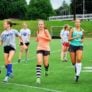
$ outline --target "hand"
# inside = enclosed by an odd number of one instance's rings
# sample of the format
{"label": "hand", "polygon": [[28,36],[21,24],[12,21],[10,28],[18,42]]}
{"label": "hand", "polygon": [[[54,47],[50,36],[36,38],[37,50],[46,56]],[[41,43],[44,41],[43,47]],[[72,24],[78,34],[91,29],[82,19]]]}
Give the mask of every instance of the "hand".
{"label": "hand", "polygon": [[80,38],[80,35],[76,35],[78,36],[74,37],[74,39]]}
{"label": "hand", "polygon": [[83,39],[82,38],[81,43],[83,43]]}

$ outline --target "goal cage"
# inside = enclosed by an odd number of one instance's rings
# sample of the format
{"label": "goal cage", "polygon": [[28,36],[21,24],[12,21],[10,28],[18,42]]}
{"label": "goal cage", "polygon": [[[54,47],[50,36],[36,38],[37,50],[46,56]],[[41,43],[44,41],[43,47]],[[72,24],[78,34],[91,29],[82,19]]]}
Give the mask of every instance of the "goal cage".
{"label": "goal cage", "polygon": [[51,26],[50,31],[51,29],[51,35],[53,39],[60,39],[60,33],[64,26]]}

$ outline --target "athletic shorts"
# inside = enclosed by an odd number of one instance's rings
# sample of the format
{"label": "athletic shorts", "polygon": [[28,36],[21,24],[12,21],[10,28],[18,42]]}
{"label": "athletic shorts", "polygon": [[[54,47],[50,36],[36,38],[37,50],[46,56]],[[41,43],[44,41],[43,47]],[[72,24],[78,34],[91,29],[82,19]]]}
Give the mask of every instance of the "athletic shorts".
{"label": "athletic shorts", "polygon": [[[24,44],[27,46],[29,46],[30,43],[28,42]],[[20,42],[20,46],[23,46],[23,42]]]}
{"label": "athletic shorts", "polygon": [[39,53],[43,55],[43,56],[47,56],[50,55],[50,51],[41,50],[37,50],[37,54],[39,54]]}
{"label": "athletic shorts", "polygon": [[15,48],[14,48],[10,46],[4,46],[4,53],[10,54],[8,53],[11,51],[15,51]]}
{"label": "athletic shorts", "polygon": [[64,41],[63,46],[68,47],[69,47],[69,42],[65,42]]}
{"label": "athletic shorts", "polygon": [[69,48],[70,53],[71,52],[75,52],[79,50],[83,50],[83,46],[76,46],[70,45]]}

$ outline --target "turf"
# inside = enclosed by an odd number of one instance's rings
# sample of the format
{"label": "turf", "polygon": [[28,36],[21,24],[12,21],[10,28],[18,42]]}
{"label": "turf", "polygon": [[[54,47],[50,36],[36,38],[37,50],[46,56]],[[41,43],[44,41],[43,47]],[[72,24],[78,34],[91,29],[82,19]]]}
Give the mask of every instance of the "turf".
{"label": "turf", "polygon": [[[37,28],[38,23],[37,25],[37,21],[31,20],[27,20],[29,21],[25,20],[11,20],[16,23],[18,24],[13,27],[19,30],[21,29],[22,25],[23,22],[26,21],[30,29],[31,29],[32,35],[33,36],[37,35],[36,34]],[[69,24],[70,26],[74,26],[74,21],[45,21],[45,23],[50,32],[51,32],[51,26],[64,26],[65,24]],[[87,37],[92,35],[92,21],[82,21],[81,24],[82,28],[86,31],[84,31],[86,36],[87,36]],[[0,26],[1,24],[0,28],[0,32],[3,31],[3,26],[2,28],[3,22],[4,21],[0,21]]]}
{"label": "turf", "polygon": [[[80,78],[79,82],[77,83],[74,82],[74,70],[71,64],[69,56],[68,57],[68,61],[69,62],[65,63],[60,60],[60,54],[61,46],[60,41],[61,40],[57,39],[52,40],[51,45],[50,43],[51,49],[51,53],[49,62],[50,62],[49,76],[47,77],[44,76],[44,66],[42,69],[42,78],[41,76],[42,83],[39,85],[36,84],[36,73],[35,68],[37,60],[36,57],[36,47],[37,43],[35,42],[35,38],[32,38],[31,40],[31,44],[29,50],[30,55],[29,62],[25,63],[27,62],[24,61],[20,63],[17,63],[18,58],[19,48],[18,41],[17,44],[17,48],[15,56],[13,60],[14,78],[9,80],[9,83],[3,83],[2,81],[5,75],[5,69],[6,68],[2,67],[2,73],[0,75],[0,92],[91,92],[92,90],[92,72],[82,72]],[[84,52],[83,63],[83,67],[90,66],[91,68],[92,64],[92,42],[91,44],[92,39],[88,38],[84,40]],[[1,46],[0,49],[0,66],[3,66],[4,64],[3,54],[3,50]],[[25,59],[23,54],[23,60]]]}

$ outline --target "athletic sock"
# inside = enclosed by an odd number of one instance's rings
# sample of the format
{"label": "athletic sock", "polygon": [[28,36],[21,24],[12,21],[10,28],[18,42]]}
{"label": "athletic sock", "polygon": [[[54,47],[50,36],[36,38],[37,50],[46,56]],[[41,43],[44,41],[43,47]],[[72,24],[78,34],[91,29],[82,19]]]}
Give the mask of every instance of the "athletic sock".
{"label": "athletic sock", "polygon": [[80,63],[76,63],[76,76],[80,76],[81,68],[82,68],[82,64]]}
{"label": "athletic sock", "polygon": [[45,76],[49,76],[48,75],[49,63],[48,65],[43,67],[45,67]]}
{"label": "athletic sock", "polygon": [[12,64],[8,64],[7,67],[7,71],[6,76],[10,76],[10,75],[12,72]]}
{"label": "athletic sock", "polygon": [[41,65],[37,65],[36,68],[36,74],[37,78],[40,78],[41,76]]}
{"label": "athletic sock", "polygon": [[21,59],[18,59],[18,63],[22,62],[21,61]]}
{"label": "athletic sock", "polygon": [[45,67],[45,71],[48,71],[49,67],[49,63],[47,66],[43,66]]}
{"label": "athletic sock", "polygon": [[67,50],[64,55],[64,59],[67,60]]}

